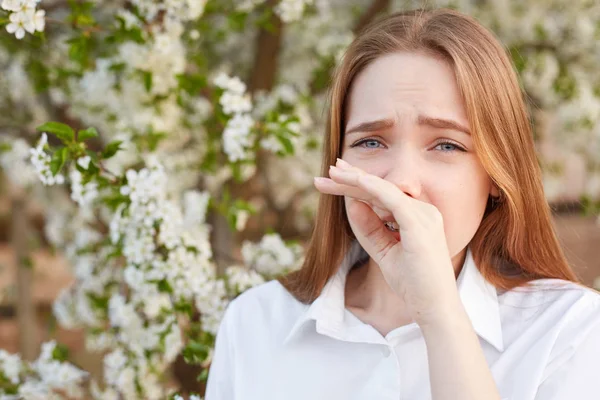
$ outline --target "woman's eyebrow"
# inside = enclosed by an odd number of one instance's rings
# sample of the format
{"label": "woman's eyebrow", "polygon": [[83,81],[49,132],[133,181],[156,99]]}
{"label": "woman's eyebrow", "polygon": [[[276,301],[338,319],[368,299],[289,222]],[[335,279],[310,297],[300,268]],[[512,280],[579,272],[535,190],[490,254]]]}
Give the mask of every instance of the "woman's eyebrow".
{"label": "woman's eyebrow", "polygon": [[[471,135],[469,129],[457,122],[452,120],[422,115],[418,115],[418,123],[422,125],[428,125],[437,128],[446,129],[450,129],[462,132],[468,135]],[[371,121],[361,123],[347,130],[345,133],[347,135],[358,132],[374,132],[379,131],[393,127],[396,122],[392,119],[381,119],[377,120]]]}
{"label": "woman's eyebrow", "polygon": [[374,132],[390,128],[395,125],[395,121],[391,119],[381,119],[377,120],[371,121],[361,123],[352,128],[346,130],[345,134],[348,135],[352,133],[361,132]]}
{"label": "woman's eyebrow", "polygon": [[433,117],[428,116],[424,115],[419,115],[418,120],[418,124],[428,125],[437,128],[446,129],[450,129],[465,133],[466,135],[471,135],[470,131],[468,128],[457,122],[452,120]]}

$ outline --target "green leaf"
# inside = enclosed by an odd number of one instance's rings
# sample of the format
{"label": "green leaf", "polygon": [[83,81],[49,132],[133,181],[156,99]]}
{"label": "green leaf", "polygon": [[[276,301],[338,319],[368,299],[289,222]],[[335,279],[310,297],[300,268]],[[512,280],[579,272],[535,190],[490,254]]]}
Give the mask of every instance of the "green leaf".
{"label": "green leaf", "polygon": [[[236,162],[231,164],[231,169],[233,177],[236,182],[240,183],[243,181],[242,176],[241,166],[240,163]],[[229,201],[229,199],[226,200]]]}
{"label": "green leaf", "polygon": [[265,8],[264,10],[257,20],[256,25],[261,28],[272,34],[276,34],[276,28],[274,24],[274,19],[273,12],[271,8]]}
{"label": "green leaf", "polygon": [[244,29],[246,21],[248,15],[247,13],[237,12],[233,12],[228,15],[228,23],[231,30],[235,31],[240,32]]}
{"label": "green leaf", "polygon": [[182,353],[185,361],[190,364],[199,364],[204,361],[207,357],[211,348],[203,343],[197,341],[191,340],[183,350]]}
{"label": "green leaf", "polygon": [[289,154],[294,154],[294,148],[293,144],[290,139],[286,137],[281,135],[277,135],[277,138],[284,148],[286,153]]}
{"label": "green leaf", "polygon": [[115,194],[108,195],[103,197],[101,201],[107,205],[112,211],[114,211],[123,203],[129,202],[129,198],[126,196],[121,195],[120,193],[117,193]]}
{"label": "green leaf", "polygon": [[148,147],[150,151],[155,151],[157,148],[159,143],[164,139],[168,137],[167,133],[161,132],[151,132],[144,136],[147,140]]}
{"label": "green leaf", "polygon": [[118,140],[116,141],[110,142],[102,153],[102,157],[103,159],[107,159],[112,157],[121,149],[120,146],[123,142]]}
{"label": "green leaf", "polygon": [[176,76],[179,84],[179,88],[186,91],[189,95],[198,95],[199,91],[207,86],[207,80],[205,76],[200,74],[195,74],[185,75],[181,74]]}
{"label": "green leaf", "polygon": [[144,86],[147,92],[150,92],[152,88],[153,82],[153,75],[151,72],[147,71],[142,71]]}
{"label": "green leaf", "polygon": [[77,63],[82,66],[85,66],[88,58],[89,52],[91,45],[91,39],[84,36],[77,36],[66,41],[69,43],[69,58]]}
{"label": "green leaf", "polygon": [[55,122],[51,121],[43,124],[37,127],[36,130],[41,132],[45,132],[53,134],[60,139],[66,144],[74,140],[75,133],[73,129],[69,126],[65,124],[59,122]]}
{"label": "green leaf", "polygon": [[198,376],[197,379],[197,381],[201,382],[205,382],[208,378],[209,368],[204,368]]}
{"label": "green leaf", "polygon": [[55,151],[50,162],[50,167],[53,177],[57,175],[63,167],[67,159],[68,155],[68,149],[65,147],[63,147],[56,151]]}
{"label": "green leaf", "polygon": [[56,344],[56,345],[53,351],[52,356],[53,359],[58,361],[63,362],[67,360],[69,355],[69,349],[64,345],[60,344]]}
{"label": "green leaf", "polygon": [[162,280],[158,282],[158,289],[160,292],[172,294],[173,293],[173,289],[172,288],[166,279],[162,279]]}
{"label": "green leaf", "polygon": [[93,308],[101,311],[108,310],[109,298],[106,296],[101,296],[91,293],[87,292],[87,296]]}
{"label": "green leaf", "polygon": [[29,73],[29,76],[33,82],[35,90],[39,93],[44,91],[50,86],[49,73],[48,69],[44,63],[35,58],[31,59],[27,68]]}
{"label": "green leaf", "polygon": [[79,130],[78,132],[77,138],[80,142],[94,137],[98,137],[98,133],[96,129],[93,127],[91,127],[84,130]]}
{"label": "green leaf", "polygon": [[8,142],[0,142],[0,153],[6,152],[10,152],[12,149],[12,145]]}
{"label": "green leaf", "polygon": [[190,317],[193,316],[194,310],[191,303],[184,301],[180,301],[175,303],[174,304],[174,309],[178,312],[184,313],[189,315]]}

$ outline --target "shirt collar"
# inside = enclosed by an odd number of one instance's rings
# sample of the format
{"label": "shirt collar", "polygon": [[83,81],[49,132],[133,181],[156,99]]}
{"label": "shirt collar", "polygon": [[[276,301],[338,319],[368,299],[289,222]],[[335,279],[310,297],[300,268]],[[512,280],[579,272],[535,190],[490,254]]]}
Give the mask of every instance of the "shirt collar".
{"label": "shirt collar", "polygon": [[[458,292],[476,333],[499,351],[504,350],[497,293],[496,288],[481,275],[474,261],[470,247],[468,247],[464,265],[457,279]],[[307,321],[315,320],[317,331],[337,337],[344,327],[345,291],[346,276],[354,264],[367,254],[355,239],[340,265],[336,274],[327,282],[318,298],[313,301],[306,309],[304,313],[298,318],[284,341],[284,345],[296,334]]]}

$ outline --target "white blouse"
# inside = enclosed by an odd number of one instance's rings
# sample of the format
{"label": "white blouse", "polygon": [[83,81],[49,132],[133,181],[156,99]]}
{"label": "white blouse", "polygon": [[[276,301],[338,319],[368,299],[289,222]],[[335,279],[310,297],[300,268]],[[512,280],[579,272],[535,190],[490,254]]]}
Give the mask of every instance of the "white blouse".
{"label": "white blouse", "polygon": [[[207,382],[206,400],[423,400],[431,398],[426,346],[419,326],[415,323],[395,328],[384,337],[372,326],[363,322],[345,308],[344,295],[346,276],[354,262],[365,254],[356,240],[336,274],[329,281],[318,298],[310,306],[300,303],[277,281],[270,281],[246,291],[231,302],[227,309],[217,335],[214,355]],[[484,279],[477,269],[469,249],[457,282],[458,291],[477,335],[502,398],[513,400],[600,400],[600,295],[594,291],[569,282],[553,279],[536,280],[533,289],[519,288],[502,293]]]}

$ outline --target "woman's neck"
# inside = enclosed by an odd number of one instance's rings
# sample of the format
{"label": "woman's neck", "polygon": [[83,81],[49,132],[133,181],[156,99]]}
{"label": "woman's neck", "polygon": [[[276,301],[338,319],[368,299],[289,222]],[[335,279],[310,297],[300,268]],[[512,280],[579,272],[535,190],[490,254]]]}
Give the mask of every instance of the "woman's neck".
{"label": "woman's neck", "polygon": [[[354,310],[359,310],[365,314],[380,315],[397,315],[399,311],[405,310],[403,299],[388,285],[378,265],[374,261],[370,257],[367,262],[350,270],[346,279],[345,292],[345,306]],[[466,248],[452,259],[452,263],[455,271],[455,276],[458,277],[464,263],[466,255]]]}

